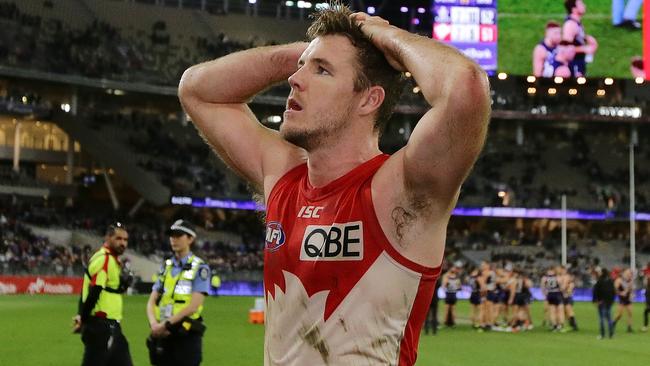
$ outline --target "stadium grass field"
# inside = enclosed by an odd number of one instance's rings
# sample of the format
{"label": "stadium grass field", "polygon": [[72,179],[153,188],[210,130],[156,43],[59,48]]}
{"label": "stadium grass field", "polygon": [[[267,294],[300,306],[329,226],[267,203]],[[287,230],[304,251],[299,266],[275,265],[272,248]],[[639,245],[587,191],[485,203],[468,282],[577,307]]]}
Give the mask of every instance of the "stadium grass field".
{"label": "stadium grass field", "polygon": [[[499,29],[498,54],[499,71],[520,75],[528,75],[532,73],[532,51],[534,47],[544,36],[544,28],[547,21],[552,20],[562,23],[566,15],[562,0],[498,0],[498,25]],[[611,0],[585,0],[587,10],[583,22],[587,33],[594,36],[599,44],[593,63],[587,65],[587,76],[594,77],[607,77],[632,78],[629,67],[631,57],[642,54],[642,31],[633,31],[613,27],[611,23]]]}
{"label": "stadium grass field", "polygon": [[[466,325],[460,325],[455,329],[441,329],[436,336],[421,336],[417,366],[487,365],[566,366],[587,365],[642,365],[650,363],[650,333],[638,333],[642,316],[642,304],[635,304],[635,317],[636,333],[626,334],[621,325],[613,340],[597,340],[597,314],[592,304],[579,302],[576,306],[577,317],[581,330],[576,333],[552,333],[538,326],[532,331],[518,334],[493,332],[478,333]],[[76,308],[77,296],[12,295],[0,297],[0,365],[16,365],[63,366],[80,364],[82,348],[79,336],[70,334],[71,318]],[[210,297],[206,301],[204,314],[208,328],[204,341],[204,365],[263,365],[263,326],[248,324],[247,313],[254,301],[251,297]],[[125,315],[123,330],[130,343],[131,351],[135,365],[149,365],[144,341],[149,330],[145,314],[146,295],[138,295],[125,298]],[[538,323],[542,313],[541,303],[535,302],[533,310],[534,317]],[[461,302],[459,312],[465,319],[469,306],[467,302]]]}

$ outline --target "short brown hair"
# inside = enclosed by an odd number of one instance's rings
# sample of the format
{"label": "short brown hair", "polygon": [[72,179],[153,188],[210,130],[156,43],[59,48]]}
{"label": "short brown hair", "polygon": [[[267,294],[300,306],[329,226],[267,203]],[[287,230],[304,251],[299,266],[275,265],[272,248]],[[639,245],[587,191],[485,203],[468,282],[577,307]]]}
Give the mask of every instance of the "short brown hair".
{"label": "short brown hair", "polygon": [[564,5],[568,15],[572,13],[572,9],[576,6],[576,0],[565,0]]}
{"label": "short brown hair", "polygon": [[349,8],[338,1],[331,1],[328,7],[320,10],[313,15],[314,20],[306,32],[310,41],[318,37],[332,35],[341,35],[348,38],[357,51],[357,59],[358,63],[356,80],[354,82],[354,90],[358,92],[377,85],[382,87],[385,92],[385,98],[377,113],[374,127],[377,132],[382,132],[400,98],[405,82],[401,72],[397,71],[390,65],[381,51],[362,33],[361,28],[350,19],[352,12]]}
{"label": "short brown hair", "polygon": [[545,29],[548,29],[546,30],[553,28],[560,28],[560,24],[554,21],[550,21],[548,22],[547,23]]}

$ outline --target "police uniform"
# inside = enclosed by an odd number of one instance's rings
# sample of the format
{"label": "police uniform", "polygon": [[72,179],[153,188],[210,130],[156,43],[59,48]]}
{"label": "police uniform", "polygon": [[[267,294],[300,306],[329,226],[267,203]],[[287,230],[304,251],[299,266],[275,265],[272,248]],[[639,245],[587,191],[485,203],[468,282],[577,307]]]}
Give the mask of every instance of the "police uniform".
{"label": "police uniform", "polygon": [[167,259],[162,266],[157,280],[152,289],[161,294],[157,310],[157,321],[164,323],[172,335],[159,340],[160,352],[158,365],[199,365],[202,360],[202,338],[205,327],[202,323],[201,313],[204,306],[199,307],[197,311],[187,319],[173,326],[165,321],[179,312],[190,304],[192,293],[196,292],[208,294],[210,283],[210,270],[203,260],[191,252],[179,260],[174,257]]}
{"label": "police uniform", "polygon": [[[103,246],[91,257],[84,279],[79,311],[82,324],[81,337],[85,347],[82,365],[91,366],[131,366],[132,362],[128,343],[121,330],[120,323],[122,316],[122,294],[128,287],[130,280],[122,273],[122,265],[117,256],[108,246]],[[94,307],[90,308],[95,301]]]}

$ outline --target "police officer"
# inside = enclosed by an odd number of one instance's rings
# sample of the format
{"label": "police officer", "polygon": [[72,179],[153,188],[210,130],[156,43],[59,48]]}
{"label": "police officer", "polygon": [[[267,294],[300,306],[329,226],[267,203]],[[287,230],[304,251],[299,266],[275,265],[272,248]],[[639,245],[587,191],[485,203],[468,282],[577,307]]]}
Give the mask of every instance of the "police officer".
{"label": "police officer", "polygon": [[125,227],[120,223],[108,226],[104,244],[89,260],[84,278],[82,294],[79,304],[78,315],[74,317],[74,333],[80,333],[84,345],[83,366],[131,366],[132,362],[128,343],[121,330],[120,323],[122,316],[122,296],[132,281],[132,276],[128,272],[123,270],[119,257],[126,249],[128,241],[128,234]]}
{"label": "police officer", "polygon": [[205,328],[202,322],[201,314],[205,297],[208,293],[210,282],[210,270],[203,260],[192,253],[190,249],[196,238],[196,233],[193,225],[185,220],[176,220],[168,231],[171,248],[174,254],[171,258],[165,260],[161,268],[159,277],[153,287],[147,306],[147,314],[151,329],[151,335],[147,341],[150,352],[150,360],[153,365],[195,366],[200,364],[202,360],[202,338]]}

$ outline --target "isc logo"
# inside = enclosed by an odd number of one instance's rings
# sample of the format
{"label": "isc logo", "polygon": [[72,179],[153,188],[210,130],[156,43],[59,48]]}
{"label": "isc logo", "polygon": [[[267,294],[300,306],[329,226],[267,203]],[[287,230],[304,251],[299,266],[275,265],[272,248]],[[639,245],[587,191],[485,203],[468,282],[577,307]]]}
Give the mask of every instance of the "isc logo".
{"label": "isc logo", "polygon": [[317,206],[302,206],[302,207],[299,212],[297,217],[304,218],[320,218],[320,213],[323,209],[323,207]]}
{"label": "isc logo", "polygon": [[324,225],[309,225],[305,230],[301,247],[300,259],[304,261],[332,261],[363,260],[363,227],[361,221],[339,224],[336,223],[330,226]]}

